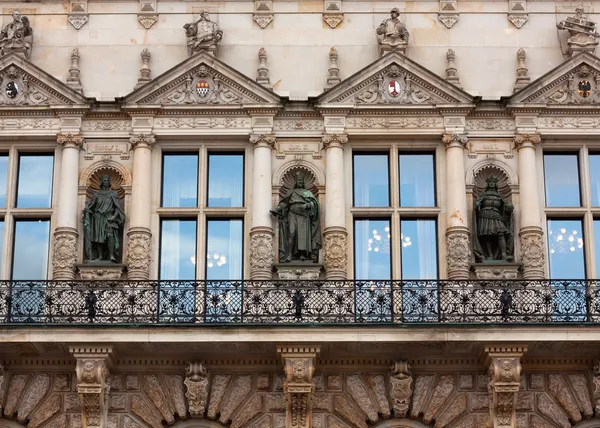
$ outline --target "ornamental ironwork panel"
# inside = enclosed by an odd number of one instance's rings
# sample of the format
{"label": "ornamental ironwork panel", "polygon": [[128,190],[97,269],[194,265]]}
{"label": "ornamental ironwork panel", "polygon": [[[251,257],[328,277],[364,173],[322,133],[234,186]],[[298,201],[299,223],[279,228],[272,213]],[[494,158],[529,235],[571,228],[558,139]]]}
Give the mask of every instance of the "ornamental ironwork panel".
{"label": "ornamental ironwork panel", "polygon": [[44,325],[49,324],[83,326],[93,324],[116,325],[286,325],[303,324],[320,325],[483,324],[582,323],[600,323],[600,302],[598,284],[595,280],[484,281],[480,280],[451,281],[445,280],[401,281],[356,281],[0,281],[0,323],[7,325]]}

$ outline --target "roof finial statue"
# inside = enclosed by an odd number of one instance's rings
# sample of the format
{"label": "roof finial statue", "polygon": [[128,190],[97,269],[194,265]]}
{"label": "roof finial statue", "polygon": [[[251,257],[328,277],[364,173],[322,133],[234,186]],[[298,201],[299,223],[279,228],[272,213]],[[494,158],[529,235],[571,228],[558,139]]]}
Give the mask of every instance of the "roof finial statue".
{"label": "roof finial statue", "polygon": [[30,25],[29,18],[21,15],[20,11],[16,10],[12,14],[12,22],[4,26],[0,34],[0,51],[2,56],[13,52],[18,54],[29,60],[33,37]]}
{"label": "roof finial statue", "polygon": [[582,4],[575,9],[575,16],[566,18],[566,20],[562,21],[557,24],[557,28],[561,30],[565,30],[569,31],[569,37],[567,41],[569,48],[568,53],[572,56],[584,51],[594,53],[596,47],[599,43],[598,39],[600,36],[596,31],[596,23],[587,20],[584,16],[584,8]]}
{"label": "roof finial statue", "polygon": [[261,47],[258,52],[259,64],[257,71],[258,75],[256,79],[256,82],[262,85],[267,88],[272,88],[269,76],[269,70],[267,67],[267,54],[265,48]]}
{"label": "roof finial statue", "polygon": [[382,56],[391,51],[397,51],[404,54],[406,51],[410,35],[404,23],[399,18],[400,13],[398,8],[393,8],[391,11],[391,17],[383,21],[376,30],[380,56]]}
{"label": "roof finial statue", "polygon": [[188,55],[191,56],[200,52],[204,51],[214,56],[216,56],[219,45],[223,36],[223,31],[219,29],[218,24],[210,20],[210,16],[208,10],[204,9],[201,13],[200,18],[194,22],[185,24],[184,27],[187,39]]}

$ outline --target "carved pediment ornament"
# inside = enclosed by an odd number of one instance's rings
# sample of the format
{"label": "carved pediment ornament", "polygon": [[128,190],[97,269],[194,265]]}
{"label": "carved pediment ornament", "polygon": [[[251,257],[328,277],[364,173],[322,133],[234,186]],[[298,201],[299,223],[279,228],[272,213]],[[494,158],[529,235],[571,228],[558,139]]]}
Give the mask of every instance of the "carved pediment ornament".
{"label": "carved pediment ornament", "polygon": [[600,71],[583,64],[570,72],[562,76],[547,87],[535,93],[524,100],[524,102],[555,104],[597,104],[600,100]]}
{"label": "carved pediment ornament", "polygon": [[45,105],[50,104],[48,95],[40,91],[38,87],[30,82],[30,76],[18,67],[11,65],[0,73],[0,105]]}

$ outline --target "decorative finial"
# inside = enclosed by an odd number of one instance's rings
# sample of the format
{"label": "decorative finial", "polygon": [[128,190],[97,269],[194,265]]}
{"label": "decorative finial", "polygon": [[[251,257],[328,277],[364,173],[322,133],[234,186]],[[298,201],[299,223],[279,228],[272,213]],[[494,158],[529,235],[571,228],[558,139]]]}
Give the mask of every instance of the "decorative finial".
{"label": "decorative finial", "polygon": [[447,71],[447,76],[446,80],[451,83],[460,88],[462,88],[459,79],[457,75],[457,70],[454,63],[455,59],[455,53],[453,49],[448,49],[446,56],[447,62],[447,66],[446,73]]}
{"label": "decorative finial", "polygon": [[142,65],[140,69],[140,76],[137,83],[134,88],[134,90],[138,88],[151,81],[150,74],[151,74],[151,70],[149,66],[149,63],[151,59],[151,54],[147,48],[144,48],[141,52]]}
{"label": "decorative finial", "polygon": [[338,56],[338,52],[335,47],[331,47],[329,52],[329,56],[330,64],[328,70],[327,82],[325,88],[327,90],[341,82],[341,78],[339,76],[339,68],[337,64]]}
{"label": "decorative finial", "polygon": [[527,76],[528,68],[527,70],[525,62],[526,58],[526,52],[522,47],[517,52],[517,58],[518,62],[517,69],[517,77],[514,88],[514,93],[521,89],[527,86],[530,82],[530,77]]}
{"label": "decorative finial", "polygon": [[79,52],[76,47],[71,54],[71,65],[69,71],[69,76],[66,83],[69,86],[77,92],[82,93],[82,85],[80,79],[80,75],[79,62],[80,56]]}
{"label": "decorative finial", "polygon": [[272,88],[270,81],[269,74],[268,76],[269,71],[267,67],[267,54],[265,48],[261,47],[258,52],[259,64],[257,71],[258,75],[256,79],[256,82],[267,88]]}

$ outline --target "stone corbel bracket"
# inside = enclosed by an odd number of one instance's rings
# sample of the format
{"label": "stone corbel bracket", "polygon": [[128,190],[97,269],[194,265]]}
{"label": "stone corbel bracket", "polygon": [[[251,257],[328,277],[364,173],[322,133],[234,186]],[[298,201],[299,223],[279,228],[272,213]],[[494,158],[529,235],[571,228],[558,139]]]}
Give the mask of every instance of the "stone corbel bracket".
{"label": "stone corbel bracket", "polygon": [[406,418],[413,394],[413,379],[410,367],[407,361],[396,361],[392,366],[389,381],[389,389],[395,418]]}
{"label": "stone corbel bracket", "polygon": [[186,396],[188,404],[188,410],[192,418],[203,418],[206,408],[208,396],[208,387],[209,381],[207,371],[203,364],[200,362],[191,362],[186,369],[186,377],[184,383],[186,387]]}
{"label": "stone corbel bracket", "polygon": [[527,345],[489,345],[484,348],[486,356],[486,363],[489,367],[490,380],[489,389],[492,396],[490,403],[490,415],[494,428],[510,428],[516,426],[516,418],[517,396],[520,388],[521,358],[527,350]]}
{"label": "stone corbel bracket", "polygon": [[287,409],[286,410],[286,427],[291,428],[312,428],[312,399],[314,387],[312,381],[316,363],[316,358],[320,351],[320,346],[289,346],[285,345],[277,347],[277,351],[281,358],[284,368],[284,374],[285,378],[284,387],[284,392],[286,396]]}
{"label": "stone corbel bracket", "polygon": [[69,13],[68,17],[68,21],[74,28],[78,30],[84,26],[88,22],[89,18],[88,11],[88,4],[87,0],[70,0]]}
{"label": "stone corbel bracket", "polygon": [[457,0],[440,0],[440,4],[438,17],[441,22],[449,29],[453,27],[459,19],[459,16]]}
{"label": "stone corbel bracket", "polygon": [[528,21],[527,0],[510,0],[509,3],[508,20],[519,29]]}
{"label": "stone corbel bracket", "polygon": [[342,0],[325,0],[324,3],[323,20],[329,27],[333,29],[337,27],[343,20],[344,16],[342,9]]}
{"label": "stone corbel bracket", "polygon": [[157,5],[157,0],[140,0],[139,5],[138,20],[143,27],[147,29],[151,28],[158,20]]}
{"label": "stone corbel bracket", "polygon": [[109,370],[113,363],[114,355],[112,345],[101,346],[85,345],[79,346],[70,346],[69,351],[75,357],[76,361],[77,391],[80,398],[82,410],[82,426],[89,428],[103,428],[107,426],[108,398],[110,389],[109,380]]}
{"label": "stone corbel bracket", "polygon": [[273,4],[272,0],[254,0],[254,7],[253,20],[258,24],[260,28],[264,29],[272,22],[274,18],[273,9]]}

